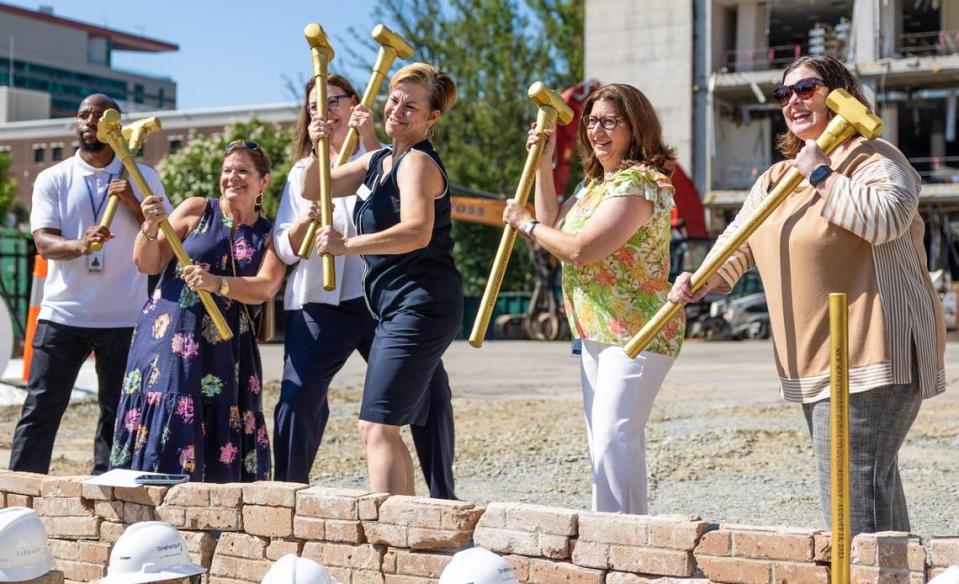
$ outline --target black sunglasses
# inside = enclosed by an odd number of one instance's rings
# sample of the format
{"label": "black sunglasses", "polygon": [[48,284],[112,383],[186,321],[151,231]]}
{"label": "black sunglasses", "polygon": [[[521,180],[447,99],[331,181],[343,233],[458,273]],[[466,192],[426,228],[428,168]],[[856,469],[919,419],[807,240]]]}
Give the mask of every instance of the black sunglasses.
{"label": "black sunglasses", "polygon": [[773,91],[773,96],[780,107],[785,107],[788,103],[792,94],[795,93],[798,98],[804,101],[810,99],[818,87],[825,87],[826,83],[822,79],[811,77],[802,79],[791,85],[784,85],[777,88]]}
{"label": "black sunglasses", "polygon": [[248,140],[236,140],[231,142],[226,146],[225,151],[228,153],[233,150],[242,146],[243,147],[249,150],[257,150],[260,148],[257,142]]}

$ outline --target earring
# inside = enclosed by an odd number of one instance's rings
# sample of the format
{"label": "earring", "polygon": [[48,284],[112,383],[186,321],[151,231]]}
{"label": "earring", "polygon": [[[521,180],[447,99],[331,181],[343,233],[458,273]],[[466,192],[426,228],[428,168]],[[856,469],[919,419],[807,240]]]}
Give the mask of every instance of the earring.
{"label": "earring", "polygon": [[255,199],[255,206],[258,207],[262,208],[263,206],[263,202],[264,192],[260,192]]}
{"label": "earring", "polygon": [[435,126],[431,126],[428,130],[427,137],[427,138],[431,143],[434,139],[435,135]]}

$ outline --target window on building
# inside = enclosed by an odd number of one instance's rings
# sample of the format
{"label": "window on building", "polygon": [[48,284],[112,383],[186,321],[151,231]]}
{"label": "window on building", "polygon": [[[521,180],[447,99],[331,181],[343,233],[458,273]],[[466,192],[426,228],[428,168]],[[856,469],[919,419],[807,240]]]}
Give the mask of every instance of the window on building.
{"label": "window on building", "polygon": [[175,138],[169,140],[169,152],[174,153],[181,149],[183,144],[181,139]]}
{"label": "window on building", "polygon": [[136,83],[134,86],[134,102],[140,104],[144,103],[144,86],[140,83]]}
{"label": "window on building", "polygon": [[34,161],[37,163],[43,162],[45,158],[45,148],[39,146],[34,148]]}
{"label": "window on building", "polygon": [[52,148],[52,161],[61,161],[63,158],[63,150],[62,146],[56,146]]}
{"label": "window on building", "polygon": [[157,102],[159,107],[161,108],[165,107],[165,95],[164,88],[160,87],[157,91]]}

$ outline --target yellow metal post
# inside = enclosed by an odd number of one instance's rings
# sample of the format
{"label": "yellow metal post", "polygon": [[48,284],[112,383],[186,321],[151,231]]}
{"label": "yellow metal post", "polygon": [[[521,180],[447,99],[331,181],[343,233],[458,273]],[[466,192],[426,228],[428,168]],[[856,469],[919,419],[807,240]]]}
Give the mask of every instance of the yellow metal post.
{"label": "yellow metal post", "polygon": [[829,298],[831,382],[830,420],[831,426],[831,514],[832,520],[831,551],[831,584],[848,584],[850,580],[851,521],[850,517],[849,474],[849,422],[848,399],[849,393],[848,370],[848,314],[847,295],[843,293],[831,293]]}

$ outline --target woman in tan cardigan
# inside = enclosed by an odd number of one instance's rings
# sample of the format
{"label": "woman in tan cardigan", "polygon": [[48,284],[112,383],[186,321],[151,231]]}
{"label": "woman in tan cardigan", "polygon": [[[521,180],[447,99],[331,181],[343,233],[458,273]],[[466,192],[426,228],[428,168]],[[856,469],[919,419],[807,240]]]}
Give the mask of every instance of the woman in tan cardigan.
{"label": "woman in tan cardigan", "polygon": [[806,179],[696,294],[691,293],[688,273],[678,277],[669,298],[678,304],[696,301],[710,290],[727,293],[746,270],[757,267],[765,287],[783,398],[802,404],[817,458],[822,506],[826,524],[830,525],[829,358],[828,293],[845,291],[849,299],[849,357],[852,532],[909,531],[909,520],[897,463],[898,451],[917,415],[922,400],[939,394],[945,389],[944,364],[945,331],[941,305],[927,272],[923,239],[924,225],[918,213],[920,177],[896,147],[882,139],[870,141],[856,136],[827,156],[815,143],[833,115],[826,105],[828,92],[841,87],[868,106],[858,82],[840,61],[829,57],[803,57],[786,67],[782,86],[775,93],[789,131],[780,136],[778,146],[787,159],[772,166],[758,179],[733,223],[719,236],[721,241],[737,230],[791,167],[797,168]]}

